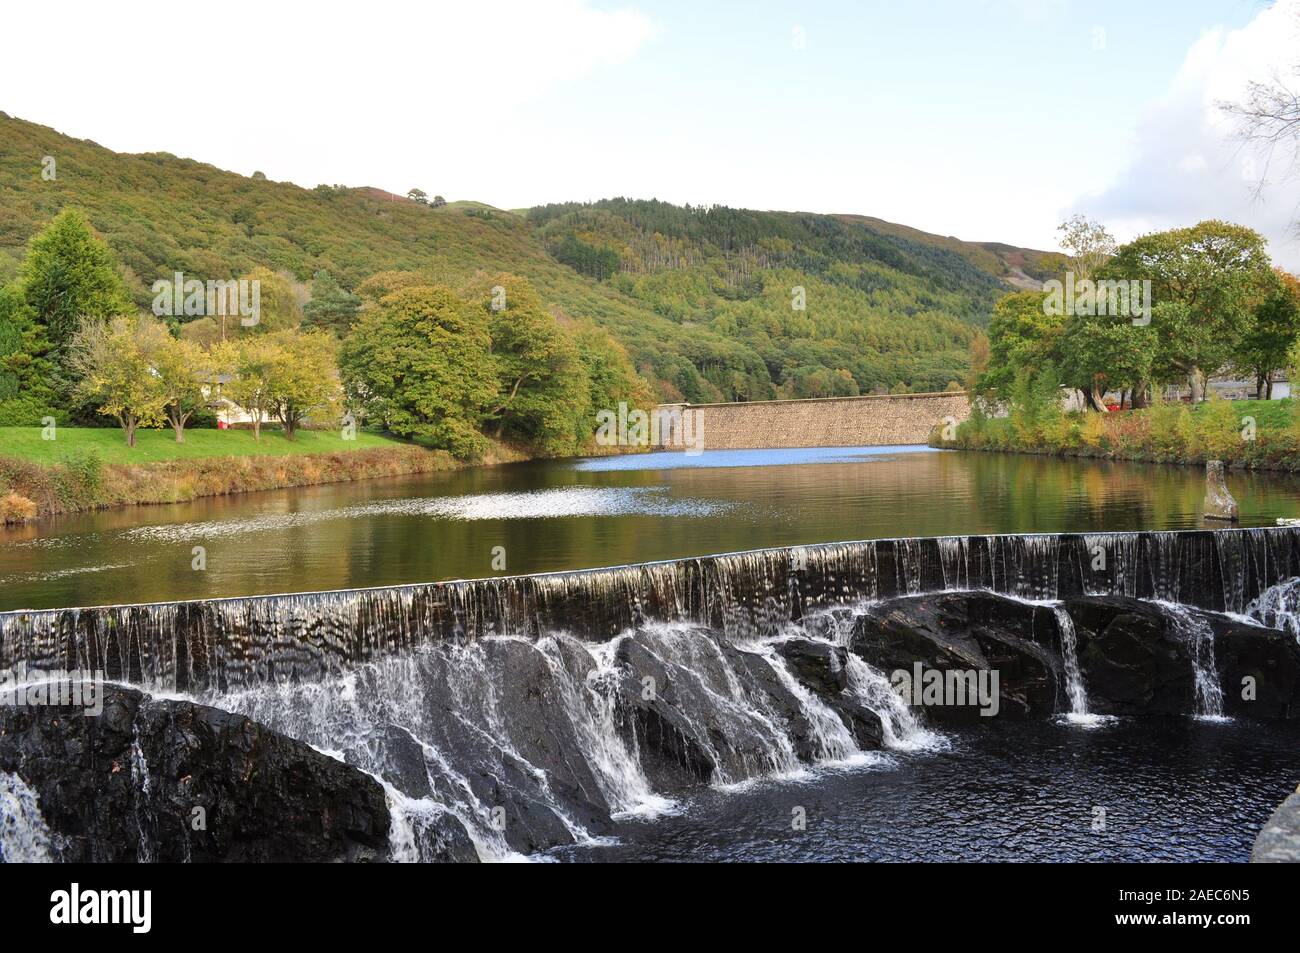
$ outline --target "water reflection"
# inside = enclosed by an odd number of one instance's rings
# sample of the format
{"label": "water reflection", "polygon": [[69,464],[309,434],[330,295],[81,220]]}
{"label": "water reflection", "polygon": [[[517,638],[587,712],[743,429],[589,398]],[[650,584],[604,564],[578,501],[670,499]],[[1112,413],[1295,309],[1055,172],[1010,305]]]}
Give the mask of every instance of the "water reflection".
{"label": "water reflection", "polygon": [[[773,546],[890,536],[1192,528],[1199,525],[1204,475],[1194,468],[959,452],[910,452],[764,451],[762,466],[737,461],[737,452],[702,455],[676,469],[649,455],[629,461],[552,461],[205,500],[183,505],[129,508],[71,517],[0,532],[0,609],[149,601],[366,586],[499,574],[493,549],[504,547],[505,573],[552,571]],[[1279,516],[1300,516],[1293,477],[1267,474],[1232,474],[1228,485],[1241,504],[1243,525],[1269,525]],[[206,570],[193,570],[195,546],[206,548]]]}

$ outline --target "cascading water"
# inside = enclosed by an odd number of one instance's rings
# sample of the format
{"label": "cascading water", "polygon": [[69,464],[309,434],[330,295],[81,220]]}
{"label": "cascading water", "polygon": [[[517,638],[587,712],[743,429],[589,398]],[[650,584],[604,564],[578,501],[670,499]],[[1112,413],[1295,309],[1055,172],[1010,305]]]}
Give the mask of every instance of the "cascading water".
{"label": "cascading water", "polygon": [[1291,634],[1300,642],[1300,579],[1289,579],[1268,588],[1246,606],[1244,612],[1246,617],[1270,627],[1281,629]]}
{"label": "cascading water", "polygon": [[0,771],[0,863],[38,863],[51,861],[52,836],[40,812],[37,796],[23,780],[14,774]]}
{"label": "cascading water", "polygon": [[1081,719],[1089,716],[1087,696],[1078,657],[1077,644],[1077,635],[1073,621],[1063,606],[1056,605],[1053,609],[1060,635],[1063,665],[1066,676],[1066,686],[1071,709],[1070,715]]}
{"label": "cascading water", "polygon": [[1223,719],[1223,692],[1218,674],[1214,648],[1214,633],[1207,621],[1181,604],[1158,600],[1153,600],[1163,611],[1180,637],[1187,645],[1193,668],[1196,709],[1196,716],[1213,720]]}
{"label": "cascading water", "polygon": [[[925,727],[883,674],[850,650],[855,621],[871,600],[952,588],[990,589],[1028,600],[1059,599],[1095,592],[1154,598],[1182,592],[1211,608],[1250,603],[1254,617],[1300,631],[1300,590],[1280,582],[1300,573],[1300,531],[1245,531],[1228,542],[1204,533],[956,537],[829,544],[575,573],[210,602],[0,614],[0,672],[10,668],[99,670],[116,679],[239,712],[373,774],[385,787],[392,812],[391,846],[394,859],[429,860],[446,847],[453,824],[464,828],[480,858],[507,859],[565,844],[596,844],[611,833],[610,819],[674,812],[693,782],[724,788],[761,778],[805,775],[811,765],[870,764],[844,711],[809,689],[785,653],[787,640],[803,638],[832,648],[844,700],[877,716],[885,748],[903,751],[942,748],[946,739]],[[1174,626],[1185,634],[1195,669],[1197,714],[1220,717],[1224,703],[1215,668],[1213,633],[1183,606],[1164,604]],[[34,802],[0,774],[6,853],[45,843]],[[1091,718],[1072,619],[1055,605],[1071,717]],[[147,856],[154,818],[139,817],[142,856]],[[129,765],[138,786],[152,784],[144,758]]]}
{"label": "cascading water", "polygon": [[1300,527],[1263,529],[1090,535],[978,536],[837,543],[585,571],[374,589],[154,605],[0,613],[0,671],[23,661],[30,669],[101,670],[109,677],[181,692],[240,689],[280,680],[323,678],[386,653],[440,640],[467,641],[490,635],[540,636],[561,630],[598,643],[650,621],[698,623],[737,639],[766,638],[809,611],[959,586],[1038,600],[1106,593],[1185,602],[1209,609],[1232,611],[1276,583],[1300,575]]}
{"label": "cascading water", "polygon": [[[926,728],[883,673],[878,671],[850,650],[846,655],[846,672],[849,692],[865,707],[880,719],[885,747],[901,751],[923,751],[944,750],[949,742],[941,733]],[[805,618],[802,624],[789,628],[792,632],[845,648],[850,648],[856,619],[865,613],[874,600],[867,600],[850,607],[823,610]]]}
{"label": "cascading water", "polygon": [[[481,859],[504,860],[565,843],[600,844],[608,826],[602,818],[649,817],[678,810],[678,800],[662,792],[650,774],[647,729],[627,707],[641,701],[652,711],[656,692],[671,700],[675,733],[711,767],[707,781],[724,790],[765,777],[805,777],[811,764],[846,766],[874,764],[881,756],[861,750],[842,719],[796,678],[776,648],[786,635],[735,643],[699,626],[663,622],[626,632],[605,643],[588,644],[559,633],[532,641],[508,636],[485,637],[465,645],[437,644],[367,663],[344,675],[308,682],[272,684],[232,693],[207,694],[198,700],[244,714],[373,774],[385,786],[394,821],[390,839],[394,859],[427,860],[429,831],[446,814],[465,826]],[[904,748],[919,730],[896,717],[885,728],[893,746]],[[503,831],[496,821],[502,803],[525,821],[527,830]],[[856,659],[851,679],[884,679]]]}

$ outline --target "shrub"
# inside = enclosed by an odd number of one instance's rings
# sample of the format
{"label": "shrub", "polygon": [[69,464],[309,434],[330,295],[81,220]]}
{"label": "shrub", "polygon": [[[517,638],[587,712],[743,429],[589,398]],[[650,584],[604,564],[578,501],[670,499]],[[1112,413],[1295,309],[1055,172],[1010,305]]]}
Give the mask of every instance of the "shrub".
{"label": "shrub", "polygon": [[0,524],[20,523],[34,518],[38,510],[37,504],[21,494],[12,491],[0,499]]}

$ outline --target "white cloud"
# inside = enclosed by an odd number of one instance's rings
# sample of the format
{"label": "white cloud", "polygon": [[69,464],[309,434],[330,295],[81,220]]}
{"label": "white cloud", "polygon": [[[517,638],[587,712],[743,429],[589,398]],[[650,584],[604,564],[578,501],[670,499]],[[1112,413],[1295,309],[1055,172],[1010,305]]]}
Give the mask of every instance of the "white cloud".
{"label": "white cloud", "polygon": [[1235,119],[1222,111],[1220,103],[1241,101],[1251,80],[1266,82],[1277,76],[1290,77],[1300,48],[1300,0],[1282,0],[1237,31],[1209,30],[1194,43],[1165,95],[1152,105],[1138,130],[1133,160],[1126,170],[1098,195],[1081,198],[1074,206],[1106,223],[1122,241],[1153,230],[1190,225],[1212,217],[1250,225],[1268,238],[1274,260],[1295,271],[1300,265],[1300,242],[1294,224],[1300,213],[1300,175],[1285,162],[1274,161],[1264,186],[1256,195],[1258,180],[1268,166],[1266,157],[1237,140]]}

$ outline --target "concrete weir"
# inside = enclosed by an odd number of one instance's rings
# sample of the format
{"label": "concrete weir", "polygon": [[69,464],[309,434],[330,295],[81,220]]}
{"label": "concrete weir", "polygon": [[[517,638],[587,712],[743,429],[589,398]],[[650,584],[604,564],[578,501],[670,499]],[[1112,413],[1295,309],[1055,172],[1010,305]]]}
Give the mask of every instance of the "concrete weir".
{"label": "concrete weir", "polygon": [[440,640],[463,644],[491,634],[535,639],[558,632],[596,643],[651,622],[690,622],[706,625],[728,638],[761,637],[822,608],[945,589],[983,589],[1025,598],[1054,599],[1110,594],[1164,600],[1217,611],[1240,612],[1276,584],[1300,575],[1300,528],[1281,527],[1208,531],[967,536],[871,540],[763,550],[580,571],[351,590],[167,603],[0,613],[0,670],[98,670],[113,678],[174,691],[233,690],[246,685],[315,678],[398,651]]}

